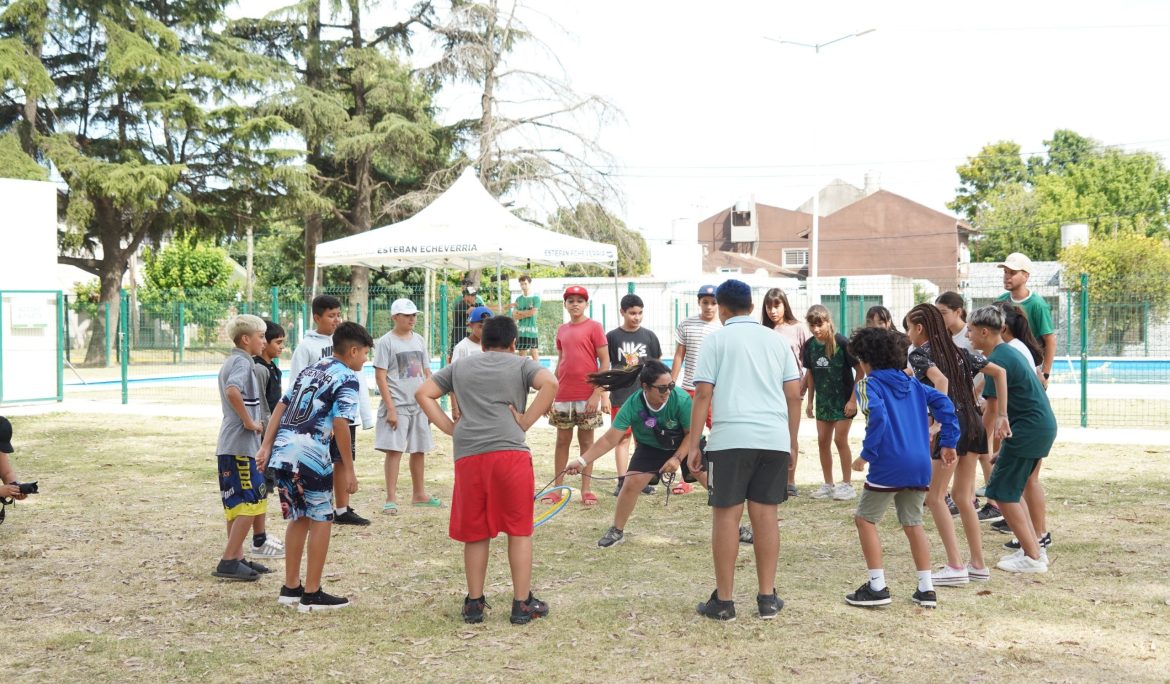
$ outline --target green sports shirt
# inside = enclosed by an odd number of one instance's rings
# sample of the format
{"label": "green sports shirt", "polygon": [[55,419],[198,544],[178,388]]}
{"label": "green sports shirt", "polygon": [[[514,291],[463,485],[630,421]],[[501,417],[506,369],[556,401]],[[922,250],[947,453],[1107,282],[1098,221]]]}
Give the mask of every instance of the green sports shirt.
{"label": "green sports shirt", "polygon": [[1005,293],[998,298],[999,301],[1010,301],[1020,307],[1026,314],[1032,334],[1038,339],[1055,332],[1050,308],[1046,300],[1034,292],[1030,292],[1027,298],[1021,301],[1012,300],[1010,293]]}
{"label": "green sports shirt", "polygon": [[[538,337],[537,316],[532,316],[517,320],[518,334],[522,337],[534,338]],[[519,296],[515,303],[516,311],[521,311],[538,310],[541,304],[539,296],[535,295]]]}

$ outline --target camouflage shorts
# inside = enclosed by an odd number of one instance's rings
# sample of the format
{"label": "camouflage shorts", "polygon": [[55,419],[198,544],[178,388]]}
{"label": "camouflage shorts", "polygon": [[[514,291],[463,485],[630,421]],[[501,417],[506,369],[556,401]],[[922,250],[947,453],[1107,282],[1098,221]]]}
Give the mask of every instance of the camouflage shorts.
{"label": "camouflage shorts", "polygon": [[571,429],[575,427],[590,430],[598,429],[604,426],[603,416],[600,410],[590,413],[585,413],[586,401],[574,401],[572,402],[554,402],[549,420],[550,425],[558,429]]}

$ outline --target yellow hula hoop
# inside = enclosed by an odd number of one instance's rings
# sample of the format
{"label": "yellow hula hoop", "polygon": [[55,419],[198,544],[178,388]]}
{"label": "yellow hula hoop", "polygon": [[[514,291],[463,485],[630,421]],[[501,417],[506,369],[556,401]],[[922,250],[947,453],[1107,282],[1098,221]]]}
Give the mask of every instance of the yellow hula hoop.
{"label": "yellow hula hoop", "polygon": [[563,485],[550,488],[535,495],[533,500],[538,501],[543,497],[554,492],[561,492],[563,495],[558,503],[554,505],[550,508],[534,516],[533,527],[535,528],[540,526],[547,522],[558,513],[563,510],[570,500],[572,495],[572,488]]}

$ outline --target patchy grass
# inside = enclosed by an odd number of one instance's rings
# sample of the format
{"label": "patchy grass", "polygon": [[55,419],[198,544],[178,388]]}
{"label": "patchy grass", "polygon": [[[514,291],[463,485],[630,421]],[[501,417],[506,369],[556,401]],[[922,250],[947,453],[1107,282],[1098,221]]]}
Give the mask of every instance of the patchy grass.
{"label": "patchy grass", "polygon": [[[787,604],[776,622],[757,619],[751,549],[741,549],[736,591],[739,621],[713,624],[693,614],[714,585],[709,553],[709,515],[703,495],[642,497],[623,546],[602,551],[594,543],[611,522],[613,498],[603,494],[598,510],[586,510],[576,503],[536,533],[535,590],[553,609],[549,618],[520,629],[507,624],[510,590],[503,542],[493,550],[487,595],[492,608],[484,625],[466,626],[458,618],[463,590],[461,547],[446,537],[446,511],[405,509],[396,519],[380,516],[382,465],[367,431],[359,439],[357,510],[376,518],[370,528],[336,530],[326,571],[329,589],[352,597],[354,607],[332,614],[302,615],[276,605],[282,561],[272,563],[278,573],[251,584],[227,584],[209,577],[225,538],[213,463],[218,420],[58,415],[15,419],[18,474],[41,482],[42,494],[11,509],[0,531],[6,661],[10,674],[46,681],[386,680],[543,680],[778,679],[964,681],[995,679],[1165,681],[1170,670],[1170,549],[1163,532],[1170,523],[1170,448],[1060,445],[1046,464],[1053,565],[1047,576],[1013,576],[995,570],[990,584],[940,590],[940,607],[930,612],[912,605],[913,567],[892,511],[881,526],[894,605],[878,612],[849,608],[841,598],[865,578],[851,517],[853,503],[796,499],[782,507],[779,591]],[[428,469],[428,487],[446,500],[451,490],[450,440],[441,437]],[[552,432],[538,429],[529,436],[536,455],[538,485],[551,477]],[[798,481],[806,488],[819,480],[811,424],[806,424]],[[989,533],[983,540],[989,558],[998,559],[1005,536]],[[270,532],[283,533],[283,523],[270,512]]]}

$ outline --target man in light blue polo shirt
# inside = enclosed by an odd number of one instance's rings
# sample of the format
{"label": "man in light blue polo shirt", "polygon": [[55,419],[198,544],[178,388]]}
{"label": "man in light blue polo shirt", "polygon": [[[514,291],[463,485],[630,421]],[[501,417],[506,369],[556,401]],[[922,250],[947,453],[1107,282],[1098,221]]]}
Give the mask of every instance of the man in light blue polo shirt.
{"label": "man in light blue polo shirt", "polygon": [[[699,614],[718,620],[734,620],[733,583],[739,540],[739,526],[745,500],[754,532],[754,546],[759,584],[757,603],[761,619],[774,619],[783,605],[774,588],[779,546],[777,505],[787,499],[787,479],[790,456],[797,448],[794,438],[800,414],[800,376],[794,355],[780,336],[762,326],[751,315],[754,308],[749,285],[735,279],[724,282],[715,292],[723,327],[705,339],[694,378],[696,392],[692,409],[692,424],[701,424],[712,408],[712,428],[707,443],[709,505],[713,508],[712,546],[717,587],[707,602],[698,606]],[[696,472],[702,459],[697,429],[690,433],[689,467]]]}

